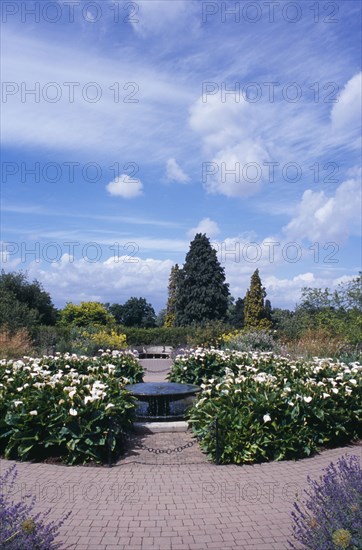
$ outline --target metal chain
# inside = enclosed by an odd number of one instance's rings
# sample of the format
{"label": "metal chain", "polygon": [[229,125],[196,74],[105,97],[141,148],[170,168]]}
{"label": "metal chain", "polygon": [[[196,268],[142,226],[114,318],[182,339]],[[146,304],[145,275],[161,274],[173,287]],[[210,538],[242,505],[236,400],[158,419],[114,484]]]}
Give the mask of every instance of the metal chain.
{"label": "metal chain", "polygon": [[[181,446],[176,447],[172,449],[170,448],[164,449],[149,447],[145,445],[137,443],[134,445],[138,448],[154,454],[165,454],[169,455],[173,453],[179,453],[188,448],[192,447],[197,443],[203,440],[206,435],[196,435],[194,440],[187,443]],[[216,420],[213,420],[207,428],[207,432],[215,431],[216,425]],[[130,440],[134,438],[134,436],[127,433],[123,432],[123,438]]]}
{"label": "metal chain", "polygon": [[185,445],[173,448],[163,449],[148,447],[145,445],[141,444],[137,444],[136,447],[140,448],[154,454],[167,454],[169,455],[175,452],[179,453],[186,449],[191,447],[195,445],[196,441],[192,441],[185,444]]}
{"label": "metal chain", "polygon": [[155,374],[162,373],[170,371],[170,367],[164,368],[166,369],[158,370],[151,370],[146,367],[144,367],[144,368],[146,372],[147,373],[151,373]]}

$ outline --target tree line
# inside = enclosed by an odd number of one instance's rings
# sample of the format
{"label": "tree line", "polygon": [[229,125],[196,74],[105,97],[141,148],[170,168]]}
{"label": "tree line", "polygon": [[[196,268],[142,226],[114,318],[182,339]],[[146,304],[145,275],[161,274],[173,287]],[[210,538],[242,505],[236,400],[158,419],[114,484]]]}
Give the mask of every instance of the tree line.
{"label": "tree line", "polygon": [[[294,310],[274,308],[266,297],[266,291],[262,284],[258,268],[252,275],[249,287],[244,297],[233,298],[230,293],[224,270],[217,258],[217,254],[206,235],[198,233],[191,243],[182,268],[176,264],[172,267],[169,279],[167,306],[157,316],[151,304],[143,297],[132,297],[123,304],[113,303],[83,302],[79,304],[68,303],[61,311],[55,308],[49,295],[38,281],[28,281],[26,274],[20,272],[6,273],[2,271],[0,275],[0,329],[14,333],[21,329],[26,329],[32,339],[39,338],[39,334],[45,334],[46,338],[54,338],[73,327],[79,329],[93,327],[119,331],[121,327],[151,329],[162,327],[169,330],[190,327],[198,328],[219,322],[219,331],[223,330],[277,330],[279,334],[290,340],[298,338],[308,329],[328,331],[331,335],[339,335],[355,345],[362,341],[362,308],[361,273],[354,279],[341,284],[334,290],[304,287],[301,292],[301,301]],[[51,327],[55,327],[58,331],[55,337]]]}

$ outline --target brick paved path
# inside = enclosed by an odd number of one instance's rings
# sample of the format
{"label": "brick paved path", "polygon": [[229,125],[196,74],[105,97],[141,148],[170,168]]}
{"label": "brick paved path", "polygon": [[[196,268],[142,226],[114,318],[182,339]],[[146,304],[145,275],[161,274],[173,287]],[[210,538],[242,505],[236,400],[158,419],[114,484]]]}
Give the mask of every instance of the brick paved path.
{"label": "brick paved path", "polygon": [[[17,494],[30,492],[36,496],[36,510],[52,509],[51,519],[57,519],[70,509],[72,514],[61,529],[61,540],[67,548],[79,550],[207,550],[282,550],[288,548],[287,541],[290,536],[290,511],[296,494],[301,494],[307,475],[318,478],[324,467],[345,453],[362,455],[362,446],[350,446],[341,449],[329,450],[316,457],[295,462],[290,461],[249,466],[218,466],[208,463],[196,446],[186,450],[183,465],[181,456],[153,455],[147,451],[137,452],[138,462],[132,461],[129,456],[110,469],[106,467],[71,467],[43,464],[18,463]],[[165,448],[181,440],[185,441],[190,434],[154,434],[151,446]],[[14,462],[1,460],[0,466],[2,470]]]}
{"label": "brick paved path", "polygon": [[166,377],[169,372],[170,367],[172,363],[172,359],[144,359],[139,361],[144,368],[146,372],[144,378],[144,382],[156,382],[165,381]]}

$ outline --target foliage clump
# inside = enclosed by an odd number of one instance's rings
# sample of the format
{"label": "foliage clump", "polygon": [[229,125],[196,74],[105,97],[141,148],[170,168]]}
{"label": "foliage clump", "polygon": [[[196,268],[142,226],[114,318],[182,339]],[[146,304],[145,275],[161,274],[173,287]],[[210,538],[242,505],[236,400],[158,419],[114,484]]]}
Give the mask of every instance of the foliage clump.
{"label": "foliage clump", "polygon": [[[131,353],[114,352],[111,354],[105,353],[100,357],[92,358],[67,354],[37,358],[26,357],[18,361],[0,361],[0,452],[10,459],[37,460],[53,457],[70,464],[91,462],[105,462],[108,458],[109,446],[114,456],[119,455],[123,448],[123,432],[131,427],[134,414],[134,399],[125,388],[125,384],[142,381],[143,369]],[[112,433],[112,442],[108,440],[110,429]]]}
{"label": "foliage clump", "polygon": [[55,522],[47,522],[47,517],[51,510],[43,514],[33,512],[36,499],[29,496],[28,502],[25,496],[20,502],[14,503],[8,496],[14,493],[15,481],[18,473],[16,469],[16,465],[13,465],[0,476],[0,548],[5,550],[17,550],[21,549],[34,550],[60,550],[63,546],[59,543],[55,541],[59,533],[59,529],[64,522],[69,516],[71,512],[65,515],[62,520]]}
{"label": "foliage clump", "polygon": [[[333,549],[357,550],[362,548],[362,473],[359,458],[354,455],[341,457],[336,464],[330,463],[319,482],[308,477],[309,488],[306,492],[306,502],[295,502],[292,514],[293,522],[293,538],[307,550],[328,550]],[[290,542],[290,547],[296,550],[301,548],[295,546],[294,542]]]}
{"label": "foliage clump", "polygon": [[173,381],[199,384],[202,389],[197,401],[189,412],[189,419],[197,436],[201,436],[201,447],[214,459],[216,455],[215,435],[209,428],[212,421],[218,416],[220,456],[221,463],[249,463],[301,458],[312,454],[322,447],[343,445],[362,436],[362,365],[356,362],[347,364],[327,359],[314,358],[313,361],[294,360],[268,352],[244,352],[197,349],[176,358],[169,377]]}

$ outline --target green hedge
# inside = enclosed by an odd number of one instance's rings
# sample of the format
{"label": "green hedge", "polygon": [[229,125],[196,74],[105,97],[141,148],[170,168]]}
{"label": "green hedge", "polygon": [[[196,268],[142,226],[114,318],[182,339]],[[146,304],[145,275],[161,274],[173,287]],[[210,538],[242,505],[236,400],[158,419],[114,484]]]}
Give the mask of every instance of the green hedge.
{"label": "green hedge", "polygon": [[126,337],[128,346],[157,345],[166,345],[176,347],[185,346],[187,343],[188,335],[191,331],[190,328],[178,327],[168,327],[144,328],[126,327],[122,326],[120,331],[126,335]]}
{"label": "green hedge", "polygon": [[221,322],[211,322],[202,326],[174,327],[138,328],[121,326],[120,331],[126,335],[128,346],[157,345],[166,345],[175,347],[194,346],[212,346],[219,345],[223,333],[230,331],[230,327]]}

